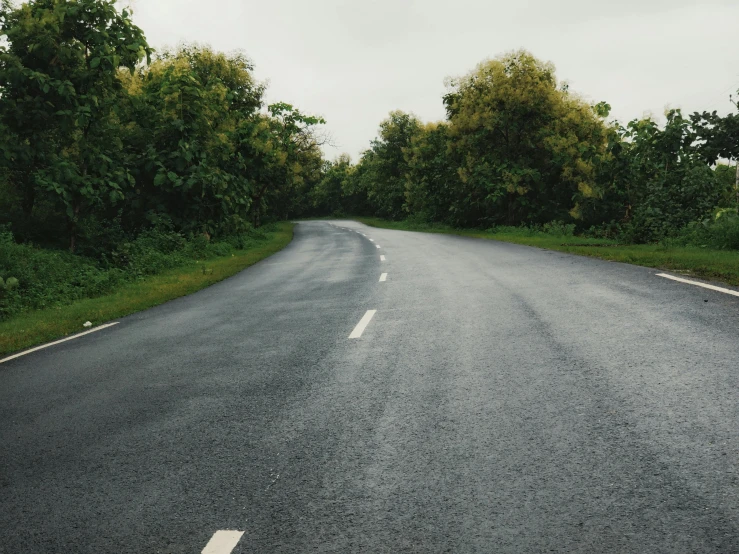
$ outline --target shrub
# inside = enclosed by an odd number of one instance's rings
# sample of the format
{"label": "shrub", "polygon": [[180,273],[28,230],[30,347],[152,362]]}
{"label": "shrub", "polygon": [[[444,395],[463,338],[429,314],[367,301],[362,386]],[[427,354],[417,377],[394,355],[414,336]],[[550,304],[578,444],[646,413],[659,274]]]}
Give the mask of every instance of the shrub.
{"label": "shrub", "polygon": [[573,236],[576,228],[575,224],[566,224],[561,221],[554,221],[549,223],[545,223],[542,228],[542,232],[548,235],[565,237],[569,237]]}
{"label": "shrub", "polygon": [[0,227],[0,319],[5,319],[20,312],[68,304],[80,299],[99,296],[110,292],[122,283],[202,260],[231,255],[234,250],[250,248],[268,237],[267,230],[247,229],[239,235],[224,237],[212,242],[205,234],[194,235],[187,239],[174,231],[165,223],[158,222],[154,227],[143,231],[135,238],[117,245],[109,256],[103,253],[99,258],[70,253],[64,250],[42,249],[29,244],[17,244],[8,228]]}
{"label": "shrub", "polygon": [[694,222],[686,226],[675,238],[673,242],[677,244],[712,248],[724,250],[739,250],[739,215],[736,209],[725,209],[717,211],[714,217],[700,222]]}

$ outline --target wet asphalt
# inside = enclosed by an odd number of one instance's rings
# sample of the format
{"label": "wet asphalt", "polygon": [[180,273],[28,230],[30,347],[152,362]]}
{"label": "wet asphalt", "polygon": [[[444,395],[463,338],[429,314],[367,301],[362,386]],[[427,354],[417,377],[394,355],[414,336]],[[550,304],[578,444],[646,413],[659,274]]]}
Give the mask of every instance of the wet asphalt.
{"label": "wet asphalt", "polygon": [[[647,553],[739,552],[739,298],[654,276],[660,271],[509,244],[451,236],[375,229],[350,221],[300,222],[288,248],[231,278],[198,293],[120,320],[119,325],[0,364],[0,553],[199,553],[219,529],[245,532],[233,553],[298,552],[580,552]],[[359,339],[347,338],[368,310],[377,311]]]}

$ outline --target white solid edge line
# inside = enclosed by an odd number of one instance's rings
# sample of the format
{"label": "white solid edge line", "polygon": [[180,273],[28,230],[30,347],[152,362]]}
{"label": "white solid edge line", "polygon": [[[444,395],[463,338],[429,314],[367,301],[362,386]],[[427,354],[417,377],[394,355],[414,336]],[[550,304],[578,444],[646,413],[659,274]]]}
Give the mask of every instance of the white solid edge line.
{"label": "white solid edge line", "polygon": [[739,292],[733,290],[727,289],[704,283],[689,280],[673,276],[666,274],[656,274],[656,276],[661,277],[679,282],[696,286],[716,291],[735,296],[739,297]]}
{"label": "white solid edge line", "polygon": [[26,355],[59,344],[93,333],[113,326],[118,324],[120,322],[112,322],[114,323],[105,324],[92,329],[66,338],[30,349],[0,360],[0,364]]}
{"label": "white solid edge line", "polygon": [[380,260],[382,261],[386,261],[386,257],[383,255],[381,255]]}
{"label": "white solid edge line", "polygon": [[382,273],[380,277],[379,282],[385,282],[387,279],[388,274],[386,273]]}
{"label": "white solid edge line", "polygon": [[376,310],[368,310],[349,336],[349,339],[353,339],[361,337],[364,331],[376,313]]}
{"label": "white solid edge line", "polygon": [[239,542],[244,533],[245,532],[240,531],[218,530],[213,536],[203,550],[201,554],[230,554]]}

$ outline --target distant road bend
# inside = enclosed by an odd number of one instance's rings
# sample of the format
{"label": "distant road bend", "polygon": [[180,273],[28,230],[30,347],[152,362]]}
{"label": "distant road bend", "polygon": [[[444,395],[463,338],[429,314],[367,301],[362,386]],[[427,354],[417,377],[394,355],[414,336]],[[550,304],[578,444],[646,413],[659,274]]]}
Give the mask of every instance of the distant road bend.
{"label": "distant road bend", "polygon": [[299,222],[294,241],[282,252],[211,288],[121,320],[119,324],[0,364],[0,553],[97,553],[438,552],[739,553],[739,297],[656,276],[659,271],[491,241],[377,229],[349,221]]}

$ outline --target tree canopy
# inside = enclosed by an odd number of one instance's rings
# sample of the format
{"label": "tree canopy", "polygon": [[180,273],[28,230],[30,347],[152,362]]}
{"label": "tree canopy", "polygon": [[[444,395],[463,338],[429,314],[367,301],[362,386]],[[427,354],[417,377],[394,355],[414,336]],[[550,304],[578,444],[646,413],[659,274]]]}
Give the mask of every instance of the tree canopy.
{"label": "tree canopy", "polygon": [[107,255],[121,242],[163,222],[180,235],[212,237],[239,234],[274,219],[333,214],[373,215],[393,219],[409,217],[459,226],[538,225],[557,221],[608,234],[615,229],[626,241],[657,241],[717,212],[738,207],[739,189],[727,161],[739,159],[739,114],[667,112],[664,125],[648,118],[625,123],[609,121],[610,107],[606,102],[588,103],[557,78],[554,66],[521,49],[484,61],[467,74],[447,80],[444,121],[425,123],[411,113],[393,111],[379,125],[377,136],[354,164],[346,154],[328,162],[323,155],[323,119],[282,101],[264,105],[265,85],[255,80],[253,63],[243,53],[225,54],[195,43],[155,53],[127,9],[119,9],[114,0],[32,0],[19,5],[0,0],[0,223],[11,227],[17,240]]}

